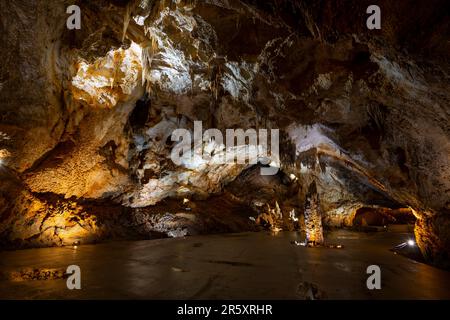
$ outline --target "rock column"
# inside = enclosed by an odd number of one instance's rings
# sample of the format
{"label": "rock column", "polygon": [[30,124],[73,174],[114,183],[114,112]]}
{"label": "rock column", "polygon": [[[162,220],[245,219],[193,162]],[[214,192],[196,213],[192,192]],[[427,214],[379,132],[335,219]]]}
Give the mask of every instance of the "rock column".
{"label": "rock column", "polygon": [[315,181],[313,181],[308,188],[308,192],[306,196],[304,216],[305,216],[306,240],[307,245],[322,245],[324,241],[323,235],[322,220],[320,209],[319,201],[319,197]]}

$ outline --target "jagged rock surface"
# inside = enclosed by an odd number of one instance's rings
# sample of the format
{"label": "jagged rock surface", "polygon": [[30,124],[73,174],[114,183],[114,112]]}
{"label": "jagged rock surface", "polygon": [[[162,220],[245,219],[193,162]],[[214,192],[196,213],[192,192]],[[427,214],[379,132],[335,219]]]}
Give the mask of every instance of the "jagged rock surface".
{"label": "jagged rock surface", "polygon": [[[212,231],[223,231],[253,229],[249,218],[291,228],[302,225],[303,205],[310,181],[316,181],[325,225],[351,225],[357,210],[363,207],[410,207],[416,217],[416,238],[422,251],[431,262],[443,265],[449,260],[450,235],[449,42],[449,22],[444,0],[421,4],[414,10],[408,10],[408,3],[381,2],[384,23],[380,32],[365,29],[365,1],[351,1],[343,5],[338,1],[232,1],[79,1],[82,13],[82,30],[65,29],[67,1],[37,1],[1,3],[2,64],[0,68],[0,156],[2,160],[0,191],[0,234],[5,245],[64,245],[80,238],[86,242],[116,237],[146,237],[161,233],[173,236]],[[175,128],[193,129],[194,120],[202,120],[204,128],[279,128],[281,132],[281,173],[275,177],[259,178],[248,165],[216,165],[214,158],[175,165],[169,157],[174,144],[169,137]],[[193,204],[211,201],[220,212],[211,194],[223,194],[225,201],[223,211],[238,212],[237,207],[245,208],[246,215],[218,214],[212,211],[170,207],[163,210],[164,199],[180,204],[187,197]],[[219,145],[208,145],[217,154],[223,151]],[[260,193],[245,185],[264,188]],[[160,206],[158,212],[152,212],[152,206]],[[207,223],[209,213],[214,218]]]}

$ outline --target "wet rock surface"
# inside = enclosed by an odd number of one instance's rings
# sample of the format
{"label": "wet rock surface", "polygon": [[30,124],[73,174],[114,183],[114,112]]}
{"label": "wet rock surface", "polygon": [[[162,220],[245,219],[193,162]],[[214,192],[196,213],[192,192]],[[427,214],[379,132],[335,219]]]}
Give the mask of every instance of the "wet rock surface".
{"label": "wet rock surface", "polygon": [[[429,299],[449,299],[450,277],[449,272],[395,254],[388,250],[413,234],[400,233],[363,233],[340,230],[333,232],[325,233],[325,242],[343,244],[344,248],[339,250],[322,247],[291,246],[290,241],[303,241],[304,237],[294,232],[280,232],[275,235],[267,232],[196,236],[184,238],[103,243],[96,245],[81,245],[76,249],[63,247],[30,249],[0,253],[0,271],[15,271],[32,266],[36,268],[66,268],[70,264],[80,265],[82,275],[82,290],[67,290],[66,279],[22,281],[18,282],[0,279],[0,298],[15,299],[159,299],[274,299],[307,300],[316,299]],[[366,268],[376,262],[382,270],[382,290],[368,290],[366,284],[367,277]]]}
{"label": "wet rock surface", "polygon": [[53,280],[62,279],[66,277],[66,272],[64,269],[44,268],[27,268],[17,271],[12,271],[8,272],[0,273],[0,280],[6,281],[4,280],[15,282],[23,281],[40,280]]}

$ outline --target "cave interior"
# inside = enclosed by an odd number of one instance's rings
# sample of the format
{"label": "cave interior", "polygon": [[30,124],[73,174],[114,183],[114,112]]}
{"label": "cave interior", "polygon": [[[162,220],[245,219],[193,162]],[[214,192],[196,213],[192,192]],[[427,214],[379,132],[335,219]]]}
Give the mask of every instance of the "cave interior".
{"label": "cave interior", "polygon": [[[376,1],[382,12],[382,29],[369,30],[366,25],[368,1],[244,0],[51,0],[1,2],[0,131],[0,250],[0,297],[33,298],[134,298],[287,298],[300,299],[343,298],[450,298],[450,30],[447,1]],[[63,270],[68,264],[79,264],[86,274],[86,291],[64,291]],[[389,287],[374,294],[365,288],[366,267],[380,264]],[[67,8],[74,3],[80,8],[80,28],[69,29]],[[188,133],[193,142],[184,145],[173,138],[176,131]],[[222,160],[229,154],[254,157],[243,162]],[[223,134],[223,142],[206,134],[208,128]],[[244,132],[244,140],[230,138],[227,131]],[[251,132],[258,133],[257,145],[252,144]],[[104,272],[103,281],[93,275]],[[405,282],[416,284],[401,290]]]}

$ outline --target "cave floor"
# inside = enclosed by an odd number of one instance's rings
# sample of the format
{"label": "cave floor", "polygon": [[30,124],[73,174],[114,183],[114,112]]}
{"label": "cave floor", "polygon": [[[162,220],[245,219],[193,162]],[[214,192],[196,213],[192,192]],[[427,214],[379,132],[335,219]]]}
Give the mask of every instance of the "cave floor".
{"label": "cave floor", "polygon": [[[75,249],[71,247],[34,249],[0,252],[0,271],[4,273],[31,267],[38,268],[64,268],[73,264],[80,265],[82,290],[67,290],[65,279],[16,281],[0,280],[0,299],[189,299],[303,299],[310,284],[314,284],[329,299],[450,299],[450,273],[393,253],[388,249],[412,237],[405,233],[384,232],[366,233],[339,230],[326,233],[327,243],[339,243],[344,245],[344,249],[309,248],[293,245],[292,240],[302,240],[297,232],[281,232],[276,235],[264,232],[197,236],[184,238],[105,243],[96,245],[82,245]],[[366,286],[366,267],[373,264],[381,267],[382,290],[368,290]]]}

